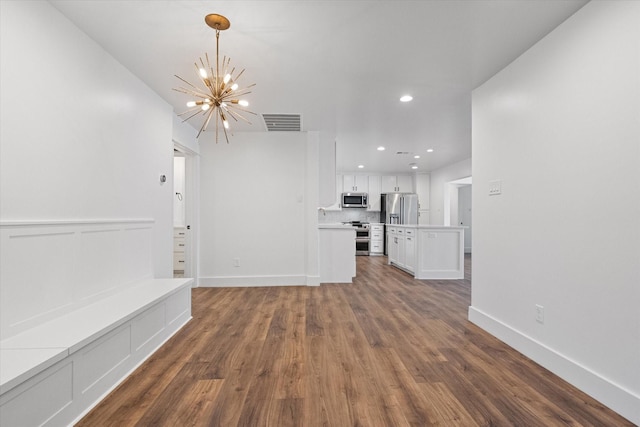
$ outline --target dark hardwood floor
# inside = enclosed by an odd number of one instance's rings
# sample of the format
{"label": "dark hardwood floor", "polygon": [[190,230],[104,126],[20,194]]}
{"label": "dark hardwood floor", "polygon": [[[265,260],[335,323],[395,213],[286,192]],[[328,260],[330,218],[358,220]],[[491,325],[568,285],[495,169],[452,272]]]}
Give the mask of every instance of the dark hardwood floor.
{"label": "dark hardwood floor", "polygon": [[467,321],[467,312],[470,301],[470,258],[465,281],[417,281],[409,275],[385,264],[386,257],[357,257],[357,277],[353,284],[329,284],[316,287],[224,288],[199,288],[193,290],[193,320],[82,420],[78,426],[422,426],[633,426],[621,417]]}

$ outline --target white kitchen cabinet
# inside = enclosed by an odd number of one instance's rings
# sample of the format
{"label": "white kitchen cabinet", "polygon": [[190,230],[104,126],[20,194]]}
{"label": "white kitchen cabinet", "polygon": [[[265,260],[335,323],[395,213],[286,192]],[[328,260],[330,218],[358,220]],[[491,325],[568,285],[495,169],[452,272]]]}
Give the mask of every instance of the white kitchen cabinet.
{"label": "white kitchen cabinet", "polygon": [[406,254],[405,241],[405,236],[401,233],[396,234],[397,254],[396,263],[398,267],[404,268],[405,266],[405,258]]}
{"label": "white kitchen cabinet", "polygon": [[404,268],[411,272],[415,272],[416,262],[416,252],[415,235],[411,235],[407,234],[404,238]]}
{"label": "white kitchen cabinet", "polygon": [[373,256],[383,255],[384,249],[384,224],[370,224],[370,255]]}
{"label": "white kitchen cabinet", "polygon": [[369,184],[367,175],[349,175],[345,174],[343,177],[343,192],[349,192],[368,193],[368,184]]}
{"label": "white kitchen cabinet", "polygon": [[413,185],[413,181],[412,176],[408,175],[398,175],[397,177],[397,181],[398,191],[401,192],[407,192],[411,193],[414,192]]}
{"label": "white kitchen cabinet", "polygon": [[409,193],[413,192],[413,186],[412,179],[411,175],[385,175],[381,177],[381,185],[382,193],[397,192],[407,192]]}
{"label": "white kitchen cabinet", "polygon": [[379,212],[381,209],[381,177],[378,175],[369,175],[368,178],[368,211],[374,211]]}
{"label": "white kitchen cabinet", "polygon": [[397,264],[398,260],[398,243],[396,231],[397,229],[394,227],[387,227],[387,232],[386,239],[387,237],[387,242],[388,264]]}
{"label": "white kitchen cabinet", "polygon": [[389,246],[388,251],[389,263],[409,272],[414,274],[416,267],[416,229],[412,228],[398,227],[389,227],[388,242]]}
{"label": "white kitchen cabinet", "polygon": [[185,267],[185,242],[186,232],[184,227],[175,227],[174,230],[173,267],[174,273],[184,273]]}

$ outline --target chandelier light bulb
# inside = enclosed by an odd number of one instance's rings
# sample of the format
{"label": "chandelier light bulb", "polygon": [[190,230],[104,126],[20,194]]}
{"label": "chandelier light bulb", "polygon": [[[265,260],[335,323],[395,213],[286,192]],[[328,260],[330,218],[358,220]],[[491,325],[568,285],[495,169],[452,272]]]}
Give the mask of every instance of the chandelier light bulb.
{"label": "chandelier light bulb", "polygon": [[224,84],[227,84],[231,79],[231,75],[229,74],[227,74],[225,75],[223,80]]}
{"label": "chandelier light bulb", "polygon": [[238,89],[238,85],[239,84],[235,83],[231,86],[231,90],[234,91]]}
{"label": "chandelier light bulb", "polygon": [[245,100],[240,100],[238,103],[240,106],[247,107],[249,106],[249,102]]}
{"label": "chandelier light bulb", "polygon": [[199,71],[200,76],[203,78],[207,78],[208,76],[207,72],[204,68],[200,68]]}
{"label": "chandelier light bulb", "polygon": [[191,108],[196,106],[196,102],[194,101],[190,101],[188,102],[187,102],[186,106]]}
{"label": "chandelier light bulb", "polygon": [[209,104],[205,103],[204,103],[201,108],[204,112],[205,111],[209,110],[210,106]]}
{"label": "chandelier light bulb", "polygon": [[223,120],[223,124],[225,128],[225,129],[229,129],[229,124],[227,120]]}

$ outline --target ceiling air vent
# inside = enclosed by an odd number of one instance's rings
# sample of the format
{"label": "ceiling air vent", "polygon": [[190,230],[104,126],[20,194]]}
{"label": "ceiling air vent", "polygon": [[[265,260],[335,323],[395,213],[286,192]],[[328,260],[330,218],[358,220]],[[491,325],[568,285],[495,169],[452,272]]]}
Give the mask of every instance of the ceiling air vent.
{"label": "ceiling air vent", "polygon": [[262,114],[262,116],[268,131],[301,131],[301,115],[297,114]]}

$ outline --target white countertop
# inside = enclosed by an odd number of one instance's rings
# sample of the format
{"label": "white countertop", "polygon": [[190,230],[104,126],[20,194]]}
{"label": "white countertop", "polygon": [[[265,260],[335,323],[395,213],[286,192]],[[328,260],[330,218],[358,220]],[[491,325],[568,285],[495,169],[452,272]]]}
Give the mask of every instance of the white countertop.
{"label": "white countertop", "polygon": [[407,228],[424,229],[464,229],[469,228],[466,226],[455,226],[433,225],[428,225],[408,224],[386,224],[387,227]]}
{"label": "white countertop", "polygon": [[318,224],[318,228],[321,229],[350,229],[355,231],[355,229],[351,224],[335,223],[320,223],[322,224]]}

